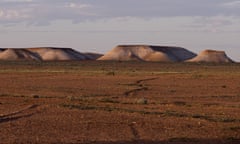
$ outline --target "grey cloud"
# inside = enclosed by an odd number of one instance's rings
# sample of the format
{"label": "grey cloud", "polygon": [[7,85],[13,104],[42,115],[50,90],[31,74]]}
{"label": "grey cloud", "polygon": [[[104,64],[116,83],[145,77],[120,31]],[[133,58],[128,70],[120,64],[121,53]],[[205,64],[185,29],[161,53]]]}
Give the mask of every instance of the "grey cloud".
{"label": "grey cloud", "polygon": [[235,0],[237,1],[233,1],[222,3],[222,6],[228,8],[240,8],[240,0]]}
{"label": "grey cloud", "polygon": [[236,17],[220,16],[214,16],[210,17],[192,17],[192,22],[186,24],[185,27],[186,28],[193,31],[197,31],[214,32],[235,32],[236,30],[236,25],[238,25],[240,24],[238,20],[235,20],[239,18],[240,17]]}
{"label": "grey cloud", "polygon": [[90,4],[86,3],[84,3],[74,0],[62,0],[54,1],[56,0],[49,1],[41,0],[37,1],[35,0],[29,1],[18,0],[14,1],[4,1],[0,2],[0,23],[13,23],[24,22],[30,24],[37,24],[35,25],[47,24],[55,20],[65,20],[80,21],[91,17],[95,17],[95,14]]}
{"label": "grey cloud", "polygon": [[[188,16],[204,16],[231,15],[240,16],[240,9],[235,7],[239,5],[239,1],[219,0],[120,0],[55,0],[4,0],[0,2],[0,23],[14,23],[23,22],[31,24],[40,24],[42,23],[47,24],[55,20],[70,20],[74,22],[78,22],[91,19],[96,19],[118,17],[141,17],[145,18],[152,17],[165,17]],[[11,10],[15,14],[11,18]],[[230,10],[229,6],[233,6]]]}
{"label": "grey cloud", "polygon": [[239,14],[234,11],[230,10],[225,10],[225,8],[220,6],[221,4],[226,2],[226,0],[147,0],[149,1],[143,0],[126,0],[122,1],[110,0],[105,0],[98,4],[98,5],[102,6],[103,10],[99,10],[105,15],[103,16],[139,16],[146,17],[153,16],[151,17],[166,16],[164,17],[173,16],[212,16],[222,14],[230,15],[233,14]]}

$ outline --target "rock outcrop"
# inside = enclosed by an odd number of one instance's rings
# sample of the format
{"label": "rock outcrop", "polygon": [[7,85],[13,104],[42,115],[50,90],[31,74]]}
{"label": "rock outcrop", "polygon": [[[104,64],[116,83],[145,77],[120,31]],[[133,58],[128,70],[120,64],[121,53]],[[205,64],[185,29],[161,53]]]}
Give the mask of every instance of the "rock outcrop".
{"label": "rock outcrop", "polygon": [[41,59],[41,57],[37,54],[33,52],[29,51],[25,49],[4,49],[6,50],[2,50],[0,53],[0,60],[11,60],[9,61],[14,60],[12,61],[19,60],[33,60],[40,61]]}
{"label": "rock outcrop", "polygon": [[38,48],[18,48],[20,49],[14,48],[0,49],[0,60],[26,60],[45,61],[67,61],[86,60],[95,60],[101,56],[100,54],[86,53],[81,53],[73,49],[69,48],[65,48],[45,47],[40,47]]}
{"label": "rock outcrop", "polygon": [[205,50],[201,52],[197,55],[197,56],[189,60],[186,61],[189,62],[205,62],[220,63],[230,63],[234,62],[233,60],[228,57],[224,51],[209,50]]}
{"label": "rock outcrop", "polygon": [[142,45],[119,45],[107,53],[103,56],[98,59],[99,60],[107,60],[112,61],[110,60],[125,61],[137,60],[142,61],[148,61],[167,62],[179,62],[187,60],[192,58],[196,56],[197,55],[192,52],[187,50],[187,49],[179,47],[160,46]]}

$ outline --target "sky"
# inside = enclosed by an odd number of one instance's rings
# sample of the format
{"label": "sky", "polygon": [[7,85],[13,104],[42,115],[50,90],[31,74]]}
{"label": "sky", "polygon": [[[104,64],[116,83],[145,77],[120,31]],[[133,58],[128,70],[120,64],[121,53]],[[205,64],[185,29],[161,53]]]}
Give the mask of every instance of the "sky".
{"label": "sky", "polygon": [[206,49],[222,50],[226,51],[227,55],[236,61],[240,61],[240,0],[0,0],[0,47],[5,48],[50,46],[55,47],[68,47],[73,48],[81,52],[95,52],[104,53],[110,50],[117,45],[122,44],[142,44],[157,45],[180,46],[188,49],[196,53]]}

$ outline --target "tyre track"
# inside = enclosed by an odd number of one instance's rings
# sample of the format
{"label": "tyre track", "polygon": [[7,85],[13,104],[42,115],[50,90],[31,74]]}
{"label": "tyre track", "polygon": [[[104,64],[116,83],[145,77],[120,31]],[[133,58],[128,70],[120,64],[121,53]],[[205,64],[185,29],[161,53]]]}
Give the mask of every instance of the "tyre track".
{"label": "tyre track", "polygon": [[133,95],[133,94],[138,92],[143,91],[149,90],[149,87],[145,86],[144,83],[145,82],[155,80],[159,78],[157,77],[154,78],[142,79],[135,82],[130,85],[135,86],[137,86],[137,88],[124,92],[124,95],[127,96]]}
{"label": "tyre track", "polygon": [[29,117],[37,113],[38,112],[30,112],[32,111],[28,112],[28,110],[36,109],[35,108],[39,107],[39,105],[30,105],[20,110],[6,114],[4,114],[0,115],[0,123],[1,123],[17,120],[23,118]]}
{"label": "tyre track", "polygon": [[133,140],[136,141],[140,140],[140,136],[138,131],[135,127],[136,122],[132,122],[134,123],[129,124],[130,129],[133,136]]}

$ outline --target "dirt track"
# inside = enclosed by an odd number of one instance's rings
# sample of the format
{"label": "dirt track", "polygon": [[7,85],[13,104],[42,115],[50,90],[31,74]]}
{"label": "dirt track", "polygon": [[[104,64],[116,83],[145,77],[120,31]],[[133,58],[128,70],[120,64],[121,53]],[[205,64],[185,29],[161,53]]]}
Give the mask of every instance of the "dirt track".
{"label": "dirt track", "polygon": [[221,65],[209,64],[173,64],[169,63],[109,62],[61,62],[57,63],[51,62],[42,63],[28,62],[0,62],[0,143],[97,143],[110,144],[125,143],[129,144],[140,143],[240,143],[240,64]]}

